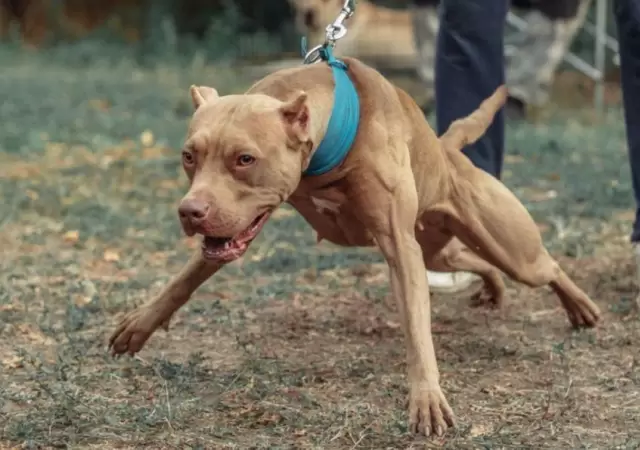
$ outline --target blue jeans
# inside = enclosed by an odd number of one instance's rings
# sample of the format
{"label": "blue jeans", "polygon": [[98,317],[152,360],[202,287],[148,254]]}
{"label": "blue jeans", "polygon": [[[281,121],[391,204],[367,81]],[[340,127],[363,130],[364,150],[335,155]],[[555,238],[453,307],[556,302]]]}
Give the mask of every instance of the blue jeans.
{"label": "blue jeans", "polygon": [[[505,67],[503,45],[505,24],[508,7],[508,0],[440,0],[440,26],[436,45],[435,68],[435,92],[437,127],[438,136],[444,133],[452,122],[471,113],[505,81]],[[500,110],[483,137],[463,150],[476,166],[499,178],[502,170],[504,147],[504,113]]]}
{"label": "blue jeans", "polygon": [[621,77],[625,124],[627,136],[627,141],[634,194],[636,202],[636,216],[631,237],[632,242],[640,242],[640,2],[636,0],[614,0],[613,4],[616,24],[618,31]]}
{"label": "blue jeans", "polygon": [[[452,122],[469,114],[500,85],[504,83],[504,67],[503,44],[504,27],[509,5],[507,0],[440,0],[441,18],[436,50],[435,87],[437,126],[438,134],[442,134]],[[614,0],[613,4],[619,37],[624,114],[632,179],[637,211],[631,241],[640,241],[640,0]],[[504,116],[500,111],[484,136],[463,150],[476,166],[499,178],[502,170],[504,150]]]}

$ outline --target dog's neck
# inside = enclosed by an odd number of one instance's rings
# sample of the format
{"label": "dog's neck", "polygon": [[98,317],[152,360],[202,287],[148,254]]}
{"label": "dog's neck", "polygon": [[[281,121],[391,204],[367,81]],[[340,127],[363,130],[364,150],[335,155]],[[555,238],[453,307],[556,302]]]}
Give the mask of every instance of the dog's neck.
{"label": "dog's neck", "polygon": [[330,87],[322,86],[321,88],[315,89],[310,93],[309,100],[309,116],[310,114],[309,129],[310,145],[304,157],[304,167],[306,167],[324,138],[328,128],[328,124],[332,113],[333,101],[327,101],[328,98],[333,98],[334,92]]}
{"label": "dog's neck", "polygon": [[[333,102],[321,101],[313,101],[313,102],[310,106],[310,115],[311,119],[310,124],[310,136],[312,144],[310,156],[311,157],[324,137],[326,133],[331,114]],[[322,94],[326,100],[327,93],[333,96],[333,93],[325,92]]]}

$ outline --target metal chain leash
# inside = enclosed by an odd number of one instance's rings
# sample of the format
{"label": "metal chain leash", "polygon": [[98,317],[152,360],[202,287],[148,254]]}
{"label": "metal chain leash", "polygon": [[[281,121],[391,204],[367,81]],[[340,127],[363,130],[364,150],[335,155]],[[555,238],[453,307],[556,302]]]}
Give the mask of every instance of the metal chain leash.
{"label": "metal chain leash", "polygon": [[325,42],[313,48],[305,54],[303,64],[311,64],[323,59],[323,55],[326,48],[334,48],[336,41],[344,37],[347,33],[347,28],[343,23],[355,13],[355,0],[345,0],[340,12],[335,21],[326,27]]}

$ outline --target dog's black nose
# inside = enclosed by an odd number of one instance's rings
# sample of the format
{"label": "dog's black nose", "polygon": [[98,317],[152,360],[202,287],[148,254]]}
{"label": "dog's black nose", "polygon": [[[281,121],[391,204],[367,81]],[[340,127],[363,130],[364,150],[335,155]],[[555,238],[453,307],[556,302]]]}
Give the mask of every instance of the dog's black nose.
{"label": "dog's black nose", "polygon": [[304,22],[307,27],[312,28],[315,26],[315,15],[313,11],[314,10],[307,10],[304,15]]}

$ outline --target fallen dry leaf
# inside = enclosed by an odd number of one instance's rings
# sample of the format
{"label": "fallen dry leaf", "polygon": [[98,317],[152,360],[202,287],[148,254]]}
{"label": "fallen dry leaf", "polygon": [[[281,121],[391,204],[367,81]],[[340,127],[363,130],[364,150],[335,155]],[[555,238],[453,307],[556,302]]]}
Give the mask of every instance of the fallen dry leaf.
{"label": "fallen dry leaf", "polygon": [[626,210],[613,214],[613,218],[622,221],[627,221],[632,222],[635,218],[636,213],[635,209],[628,209],[630,210]]}
{"label": "fallen dry leaf", "polygon": [[400,324],[396,322],[388,320],[387,320],[384,322],[387,327],[391,329],[398,329],[400,326]]}
{"label": "fallen dry leaf", "polygon": [[52,159],[59,159],[64,152],[68,149],[68,144],[60,142],[47,142],[45,145],[45,151],[46,155]]}
{"label": "fallen dry leaf", "polygon": [[14,354],[5,358],[4,358],[0,361],[5,368],[12,369],[21,368],[23,365],[23,359],[18,356]]}
{"label": "fallen dry leaf", "polygon": [[79,307],[85,306],[92,302],[93,299],[92,296],[84,295],[79,295],[75,296],[74,301],[75,305]]}
{"label": "fallen dry leaf", "polygon": [[16,306],[17,305],[11,304],[1,304],[0,307],[0,311],[18,311],[21,309]]}
{"label": "fallen dry leaf", "polygon": [[558,194],[555,190],[541,191],[530,190],[526,196],[527,200],[534,202],[540,202],[556,198]]}
{"label": "fallen dry leaf", "polygon": [[148,147],[152,146],[154,142],[154,138],[153,134],[150,130],[146,130],[140,135],[140,140],[143,145]]}
{"label": "fallen dry leaf", "polygon": [[77,230],[72,230],[65,232],[63,236],[63,240],[68,243],[74,243],[78,242],[79,238],[79,231]]}
{"label": "fallen dry leaf", "polygon": [[526,160],[520,155],[505,155],[504,160],[508,163],[518,163],[523,162]]}
{"label": "fallen dry leaf", "polygon": [[103,255],[103,259],[108,262],[115,262],[120,260],[120,258],[119,254],[116,250],[110,249],[108,249],[104,251]]}
{"label": "fallen dry leaf", "polygon": [[89,100],[89,105],[93,108],[100,111],[108,111],[110,107],[110,103],[107,100],[103,99],[93,99]]}
{"label": "fallen dry leaf", "polygon": [[36,200],[39,198],[39,194],[36,192],[30,189],[27,189],[25,192],[26,194],[30,199],[35,201]]}
{"label": "fallen dry leaf", "polygon": [[469,432],[470,436],[475,437],[483,435],[486,435],[488,430],[485,426],[481,425],[473,424]]}
{"label": "fallen dry leaf", "polygon": [[39,330],[35,330],[32,325],[24,323],[16,325],[19,332],[30,341],[34,343],[45,344],[52,344],[54,341]]}
{"label": "fallen dry leaf", "polygon": [[554,181],[557,181],[561,179],[560,174],[556,173],[552,173],[547,176],[547,179]]}

